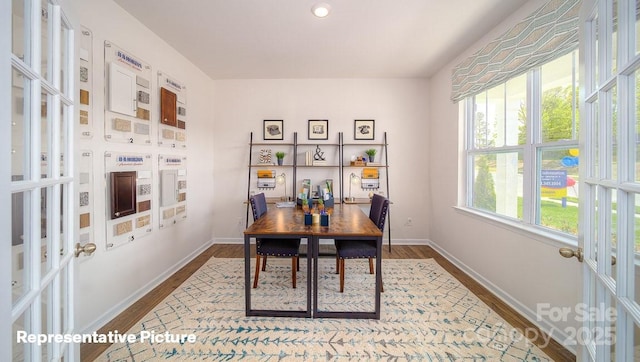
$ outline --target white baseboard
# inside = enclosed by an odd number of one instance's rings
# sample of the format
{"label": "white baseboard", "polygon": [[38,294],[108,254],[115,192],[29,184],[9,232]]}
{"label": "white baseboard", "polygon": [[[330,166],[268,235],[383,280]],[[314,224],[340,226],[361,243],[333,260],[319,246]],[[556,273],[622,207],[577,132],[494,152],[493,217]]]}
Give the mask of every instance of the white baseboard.
{"label": "white baseboard", "polygon": [[434,242],[428,239],[428,245],[430,246],[449,261],[504,302],[528,320],[532,324],[536,326],[545,333],[551,336],[557,342],[563,345],[564,347],[575,355],[577,352],[575,346],[562,344],[556,337],[559,335],[562,340],[572,340],[569,336],[565,334],[562,329],[554,326],[548,321],[540,318],[535,312],[484,277],[476,272],[461,261]]}
{"label": "white baseboard", "polygon": [[93,333],[101,328],[141,298],[163,282],[173,274],[190,262],[213,244],[213,240],[210,240],[168,269],[163,273],[159,275],[126,299],[115,305],[88,326],[83,329],[82,334]]}

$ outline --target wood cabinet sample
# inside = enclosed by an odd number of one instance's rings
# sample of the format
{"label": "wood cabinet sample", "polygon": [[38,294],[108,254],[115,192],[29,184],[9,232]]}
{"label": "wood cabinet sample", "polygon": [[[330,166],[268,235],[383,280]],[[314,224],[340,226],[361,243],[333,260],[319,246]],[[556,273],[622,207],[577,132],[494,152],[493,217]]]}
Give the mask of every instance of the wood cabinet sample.
{"label": "wood cabinet sample", "polygon": [[136,213],[136,171],[124,171],[122,172],[111,172],[110,177],[111,219],[114,219]]}
{"label": "wood cabinet sample", "polygon": [[164,124],[176,127],[177,125],[177,98],[176,94],[164,88],[161,88],[160,101],[160,111],[161,115],[160,120],[162,124]]}

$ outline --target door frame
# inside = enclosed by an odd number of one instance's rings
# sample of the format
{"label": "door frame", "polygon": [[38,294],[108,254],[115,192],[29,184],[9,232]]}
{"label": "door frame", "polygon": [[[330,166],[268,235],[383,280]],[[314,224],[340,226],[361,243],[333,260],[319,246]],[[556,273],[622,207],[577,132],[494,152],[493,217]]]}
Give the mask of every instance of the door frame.
{"label": "door frame", "polygon": [[[0,121],[0,147],[0,155],[11,155],[11,130],[10,123],[5,120],[11,119],[11,103],[9,95],[11,94],[11,44],[12,38],[11,26],[11,1],[0,1],[0,51],[2,55],[0,59]],[[0,247],[0,282],[4,287],[0,288],[0,320],[11,321],[12,300],[10,287],[11,283],[11,244],[5,241]],[[11,193],[9,192],[11,184],[10,180],[11,170],[7,162],[0,162],[0,189],[4,192],[0,192],[0,229],[3,235],[2,240],[11,240]],[[0,328],[0,360],[7,361],[12,360],[12,336],[10,323],[3,323],[4,328]]]}

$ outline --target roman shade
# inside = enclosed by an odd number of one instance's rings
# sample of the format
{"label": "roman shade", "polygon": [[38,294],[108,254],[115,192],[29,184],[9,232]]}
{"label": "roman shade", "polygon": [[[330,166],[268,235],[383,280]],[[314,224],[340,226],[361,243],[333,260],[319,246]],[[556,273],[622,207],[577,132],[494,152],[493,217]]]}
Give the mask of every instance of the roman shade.
{"label": "roman shade", "polygon": [[579,11],[582,0],[550,0],[546,4],[498,38],[490,43],[470,57],[454,67],[452,77],[452,92],[451,99],[455,102],[510,79],[560,56],[567,54],[577,48],[578,44]]}

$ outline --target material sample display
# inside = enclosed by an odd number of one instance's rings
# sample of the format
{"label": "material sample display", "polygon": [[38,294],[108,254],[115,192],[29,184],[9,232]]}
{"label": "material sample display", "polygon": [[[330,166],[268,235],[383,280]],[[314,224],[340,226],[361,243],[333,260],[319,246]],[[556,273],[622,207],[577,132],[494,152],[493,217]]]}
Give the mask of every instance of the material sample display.
{"label": "material sample display", "polygon": [[160,228],[171,226],[182,220],[186,219],[187,194],[187,187],[186,156],[168,155],[158,155],[158,164],[160,180],[159,184],[160,192],[159,223]]}
{"label": "material sample display", "polygon": [[148,235],[152,232],[152,213],[154,194],[152,164],[152,156],[147,154],[105,152],[105,170],[107,174],[107,192],[106,199],[107,203],[106,238],[107,249],[126,243],[131,242]]}
{"label": "material sample display", "polygon": [[94,202],[95,198],[93,184],[93,153],[88,150],[81,150],[77,165],[78,165],[79,176],[76,191],[78,194],[78,212],[80,216],[79,229],[79,235],[81,244],[83,245],[90,242],[94,244],[94,226],[92,222],[92,217],[95,213],[94,206]]}
{"label": "material sample display", "polygon": [[[151,97],[151,66],[133,54],[120,48],[109,41],[105,41],[105,105],[105,137],[108,141],[137,144],[151,144],[150,132],[135,132],[140,131],[139,124],[148,126],[151,118],[151,110],[153,106],[153,97]],[[130,121],[130,127],[118,127],[113,123],[115,119]],[[122,125],[122,121],[118,121],[118,125]]]}
{"label": "material sample display", "polygon": [[80,75],[79,92],[81,101],[78,105],[80,115],[79,120],[79,133],[81,138],[86,139],[93,137],[93,120],[94,112],[92,107],[90,97],[93,91],[93,79],[92,75],[93,69],[93,59],[92,55],[93,41],[92,33],[88,28],[81,26],[80,36],[79,59]]}
{"label": "material sample display", "polygon": [[168,147],[182,149],[186,148],[186,142],[187,138],[185,130],[187,129],[186,87],[184,84],[162,72],[158,72],[158,76],[159,96],[160,100],[159,104],[158,135],[158,145]]}

